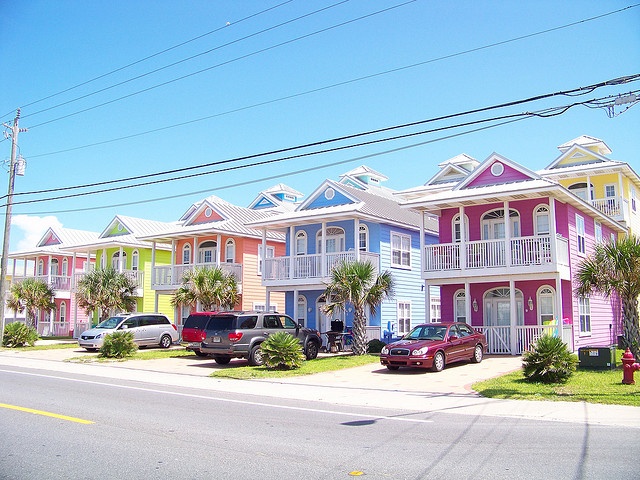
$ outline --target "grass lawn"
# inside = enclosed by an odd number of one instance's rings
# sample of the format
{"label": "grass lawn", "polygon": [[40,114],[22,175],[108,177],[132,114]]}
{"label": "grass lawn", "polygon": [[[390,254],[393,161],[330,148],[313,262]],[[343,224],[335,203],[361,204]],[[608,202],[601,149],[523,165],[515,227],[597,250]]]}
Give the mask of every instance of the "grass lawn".
{"label": "grass lawn", "polygon": [[308,361],[304,361],[299,369],[291,370],[270,370],[263,366],[259,367],[245,366],[230,366],[226,368],[221,368],[209,375],[212,377],[220,378],[245,379],[263,379],[281,378],[319,373],[338,370],[360,366],[373,363],[379,363],[379,356],[373,355],[353,356],[355,355],[335,355],[337,356],[323,357]]}
{"label": "grass lawn", "polygon": [[525,380],[522,371],[514,372],[503,376],[473,384],[472,388],[485,397],[505,399],[558,401],[582,401],[592,403],[640,406],[640,374],[636,373],[636,385],[622,385],[623,374],[620,359],[623,352],[617,349],[618,367],[612,370],[604,370],[578,369],[566,383],[555,384],[532,383]]}

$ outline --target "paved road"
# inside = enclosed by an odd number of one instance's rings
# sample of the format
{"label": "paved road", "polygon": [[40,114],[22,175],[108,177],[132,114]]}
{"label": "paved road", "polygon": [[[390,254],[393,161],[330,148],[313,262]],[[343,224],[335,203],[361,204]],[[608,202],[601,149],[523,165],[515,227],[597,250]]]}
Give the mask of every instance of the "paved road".
{"label": "paved road", "polygon": [[624,426],[640,429],[640,407],[611,406],[571,402],[512,401],[483,398],[471,389],[471,383],[518,369],[521,365],[518,357],[502,356],[488,357],[480,364],[465,364],[453,365],[439,373],[412,371],[391,372],[377,364],[368,365],[345,370],[287,379],[243,381],[209,378],[212,369],[223,368],[210,359],[192,356],[155,360],[143,360],[109,363],[72,363],[64,361],[70,357],[95,356],[78,349],[34,351],[0,351],[0,365],[15,366],[107,378],[116,378],[147,383],[283,398],[325,402],[330,404],[385,408],[390,405],[407,410],[532,419],[595,425]]}

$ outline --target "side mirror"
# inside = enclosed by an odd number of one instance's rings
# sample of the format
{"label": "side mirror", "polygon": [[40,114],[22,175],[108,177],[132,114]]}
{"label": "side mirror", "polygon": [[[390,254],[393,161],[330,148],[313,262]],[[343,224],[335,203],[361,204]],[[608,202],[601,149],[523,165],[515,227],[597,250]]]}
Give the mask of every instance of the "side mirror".
{"label": "side mirror", "polygon": [[455,335],[450,335],[449,337],[449,341],[453,341],[458,339],[459,338]]}
{"label": "side mirror", "polygon": [[122,330],[127,329],[128,329],[128,325],[121,325],[119,328],[120,329],[124,329]]}

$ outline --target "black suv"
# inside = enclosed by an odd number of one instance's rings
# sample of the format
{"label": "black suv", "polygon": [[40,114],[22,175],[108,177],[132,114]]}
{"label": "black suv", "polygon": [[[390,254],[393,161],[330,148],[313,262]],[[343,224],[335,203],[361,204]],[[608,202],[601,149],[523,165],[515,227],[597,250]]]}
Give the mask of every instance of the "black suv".
{"label": "black suv", "polygon": [[287,315],[270,312],[244,312],[233,311],[218,313],[211,315],[205,329],[205,335],[200,347],[202,354],[210,354],[218,364],[228,364],[232,358],[247,358],[250,365],[263,365],[260,344],[271,334],[284,331],[289,333],[300,341],[307,360],[316,358],[322,343],[319,332],[313,329],[302,327]]}

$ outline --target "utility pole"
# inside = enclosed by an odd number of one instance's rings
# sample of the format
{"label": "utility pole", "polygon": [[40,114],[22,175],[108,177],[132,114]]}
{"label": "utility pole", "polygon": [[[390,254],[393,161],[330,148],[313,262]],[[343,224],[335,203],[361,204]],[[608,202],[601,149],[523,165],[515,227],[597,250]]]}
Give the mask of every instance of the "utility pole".
{"label": "utility pole", "polygon": [[14,187],[17,151],[18,143],[18,134],[28,130],[19,128],[20,109],[18,109],[12,125],[2,124],[10,131],[9,135],[12,141],[10,162],[9,169],[9,178],[6,210],[2,254],[0,264],[0,346],[2,343],[5,323],[4,312],[5,312],[6,282],[9,247],[10,229]]}

